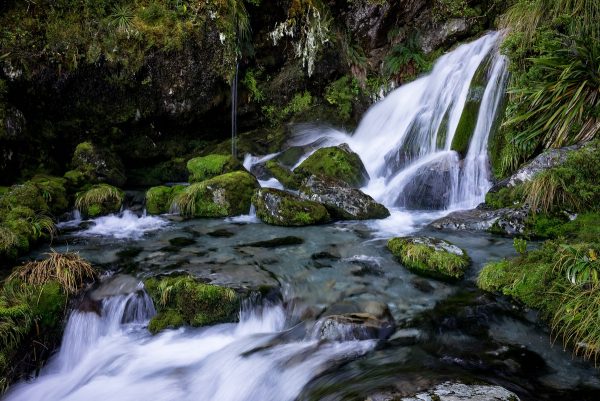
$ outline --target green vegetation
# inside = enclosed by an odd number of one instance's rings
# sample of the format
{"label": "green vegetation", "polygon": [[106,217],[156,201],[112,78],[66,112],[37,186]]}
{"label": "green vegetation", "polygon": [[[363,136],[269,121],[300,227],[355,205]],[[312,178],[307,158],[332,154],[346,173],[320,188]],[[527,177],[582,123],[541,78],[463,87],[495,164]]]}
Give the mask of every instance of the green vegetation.
{"label": "green vegetation", "polygon": [[[75,170],[82,174],[87,183],[107,183],[112,185],[121,186],[125,183],[126,179],[122,162],[117,155],[107,149],[95,145],[90,142],[82,142],[75,148],[72,160],[72,165]],[[71,178],[75,180],[75,173],[70,173]]]}
{"label": "green vegetation", "polygon": [[31,262],[16,268],[12,274],[0,287],[0,391],[5,390],[11,382],[21,375],[26,374],[18,364],[26,363],[31,368],[39,368],[52,351],[59,343],[69,296],[74,295],[98,275],[91,265],[74,253],[59,254],[51,251],[47,259]]}
{"label": "green vegetation", "polygon": [[289,192],[268,188],[264,188],[257,191],[252,201],[256,208],[257,216],[264,222],[268,224],[282,226],[302,226],[318,224],[322,224],[330,221],[330,216],[327,210],[322,204],[300,198],[300,197]]}
{"label": "green vegetation", "polygon": [[360,89],[358,81],[356,78],[351,78],[347,76],[343,76],[343,77],[329,84],[326,89],[325,94],[325,98],[329,104],[334,105],[343,120],[348,120],[351,116],[353,104],[357,100],[360,93]]}
{"label": "green vegetation", "polygon": [[395,79],[400,83],[408,82],[414,79],[419,75],[429,69],[431,65],[427,58],[422,52],[419,44],[417,35],[411,35],[408,39],[393,46],[385,59],[383,67],[383,72],[384,76]]}
{"label": "green vegetation", "polygon": [[146,193],[146,209],[149,214],[159,214],[168,213],[174,198],[186,188],[183,185],[171,186],[173,187],[163,186],[153,187],[148,189]]}
{"label": "green vegetation", "polygon": [[224,174],[244,169],[241,163],[231,155],[226,155],[212,154],[207,156],[190,159],[187,163],[187,168],[190,174],[189,182],[200,182]]}
{"label": "green vegetation", "polygon": [[563,146],[595,138],[600,128],[598,121],[600,114],[600,96],[598,90],[600,83],[600,4],[595,0],[518,0],[503,17],[503,24],[512,29],[502,48],[511,60],[510,98],[501,134],[502,149],[495,171],[505,174],[517,168],[519,164],[544,148]]}
{"label": "green vegetation", "polygon": [[262,112],[273,127],[280,124],[284,121],[294,116],[305,112],[311,108],[313,102],[313,98],[309,91],[305,91],[302,93],[296,93],[285,107],[279,107],[275,105],[266,105],[262,107]]}
{"label": "green vegetation", "polygon": [[175,328],[185,325],[189,325],[195,327],[235,321],[239,310],[239,298],[234,290],[227,288],[201,283],[189,276],[151,278],[144,282],[148,294],[152,297],[158,313],[150,322],[148,329],[155,334],[167,328]]}
{"label": "green vegetation", "polygon": [[183,217],[224,217],[245,214],[249,212],[251,204],[251,199],[255,189],[259,186],[255,177],[244,171],[236,171],[225,174],[197,183],[192,184],[176,194],[174,196],[171,208],[178,211]]}
{"label": "green vegetation", "polygon": [[454,280],[461,279],[464,275],[465,271],[470,264],[470,260],[466,252],[446,241],[433,238],[423,237],[408,237],[406,238],[393,238],[388,241],[387,246],[392,253],[405,267],[414,272],[422,275],[445,280]]}
{"label": "green vegetation", "polygon": [[316,151],[298,166],[294,172],[301,176],[307,177],[311,175],[320,175],[337,179],[354,187],[360,187],[366,184],[369,178],[365,168],[359,156],[355,153],[351,151],[347,144],[338,146],[321,148]]}
{"label": "green vegetation", "polygon": [[93,186],[89,189],[82,192],[78,193],[75,202],[75,207],[80,210],[80,212],[89,217],[96,217],[107,214],[118,212],[121,208],[124,197],[124,192],[117,188],[107,184],[99,184]]}
{"label": "green vegetation", "polygon": [[275,178],[282,183],[284,187],[289,189],[296,190],[300,188],[301,181],[298,176],[275,160],[276,159],[271,159],[266,162],[265,167],[271,174]]}

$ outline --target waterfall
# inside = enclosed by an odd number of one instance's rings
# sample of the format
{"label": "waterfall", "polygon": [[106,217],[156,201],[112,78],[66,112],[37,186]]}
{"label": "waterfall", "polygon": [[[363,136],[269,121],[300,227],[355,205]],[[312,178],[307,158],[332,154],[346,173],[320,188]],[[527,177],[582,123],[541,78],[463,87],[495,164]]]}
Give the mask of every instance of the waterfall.
{"label": "waterfall", "polygon": [[235,74],[231,86],[231,146],[232,156],[237,159],[237,110],[238,94],[239,66],[239,62],[236,58]]}
{"label": "waterfall", "polygon": [[[473,207],[484,200],[485,192],[491,187],[487,143],[500,106],[507,78],[506,58],[497,52],[502,36],[501,32],[491,32],[473,42],[462,45],[439,59],[429,74],[396,89],[367,111],[353,135],[333,130],[306,130],[299,133],[293,145],[303,146],[321,140],[320,146],[329,146],[345,142],[360,156],[371,177],[369,184],[363,190],[390,208],[441,210]],[[462,128],[465,139],[456,133],[474,108],[479,110],[472,116],[474,129]],[[463,158],[456,144],[462,140],[468,141],[468,150]]]}

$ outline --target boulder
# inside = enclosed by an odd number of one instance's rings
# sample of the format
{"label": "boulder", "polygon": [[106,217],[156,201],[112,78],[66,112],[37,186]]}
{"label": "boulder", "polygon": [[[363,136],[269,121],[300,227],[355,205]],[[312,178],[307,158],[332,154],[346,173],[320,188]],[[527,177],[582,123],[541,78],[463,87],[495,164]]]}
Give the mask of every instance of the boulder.
{"label": "boulder", "polygon": [[182,216],[189,217],[224,217],[245,214],[249,213],[251,205],[252,196],[255,190],[259,185],[255,177],[245,171],[234,171],[197,183],[192,184],[176,194],[172,203],[173,209],[178,211]]}
{"label": "boulder", "polygon": [[269,174],[275,178],[286,188],[294,190],[298,190],[301,184],[301,180],[299,176],[295,174],[290,170],[275,160],[271,159],[265,163],[265,167]]}
{"label": "boulder", "polygon": [[305,199],[321,203],[326,207],[331,216],[338,219],[357,220],[387,218],[390,214],[387,208],[381,204],[377,203],[372,197],[364,193],[360,189],[349,187],[345,182],[337,180],[314,176],[308,178],[300,189],[300,196]]}
{"label": "boulder", "polygon": [[87,181],[91,183],[106,183],[117,186],[122,186],[126,180],[123,164],[119,157],[107,149],[98,146],[90,142],[81,142],[76,148],[73,155],[72,162],[73,168],[83,173]]}
{"label": "boulder", "polygon": [[313,329],[313,337],[333,341],[346,341],[376,339],[387,339],[395,331],[395,324],[393,319],[380,319],[369,313],[350,313],[339,315],[332,315],[318,321]]}
{"label": "boulder", "polygon": [[99,184],[77,194],[75,203],[75,207],[84,215],[88,217],[94,218],[99,216],[118,212],[121,208],[123,204],[123,200],[125,195],[123,191],[117,188],[107,184]]}
{"label": "boulder", "polygon": [[352,151],[347,144],[342,144],[337,146],[321,148],[316,151],[300,164],[293,172],[303,177],[308,177],[311,175],[323,176],[336,179],[344,182],[352,187],[360,187],[366,185],[370,178],[358,154]]}
{"label": "boulder", "polygon": [[296,195],[285,191],[269,188],[264,188],[257,191],[253,199],[257,215],[262,221],[268,224],[284,226],[301,226],[326,223],[331,220],[326,208],[322,204],[312,201],[303,199]]}
{"label": "boulder", "polygon": [[242,164],[237,159],[230,155],[212,154],[211,155],[190,159],[187,163],[187,168],[189,172],[189,182],[201,182],[220,175],[236,171],[245,170]]}
{"label": "boulder", "polygon": [[160,186],[149,188],[145,195],[145,204],[147,213],[152,214],[159,214],[168,213],[170,210],[171,204],[175,196],[186,188],[180,184],[175,186]]}
{"label": "boulder", "polygon": [[412,396],[399,398],[393,398],[403,401],[423,401],[427,400],[448,401],[519,401],[517,395],[500,386],[467,384],[447,382],[439,385],[430,390]]}
{"label": "boulder", "polygon": [[430,226],[436,229],[443,230],[473,230],[490,231],[499,234],[512,236],[522,234],[526,228],[525,224],[529,214],[529,207],[492,209],[484,205],[480,205],[476,209],[453,212],[442,218],[433,221]]}
{"label": "boulder", "polygon": [[461,279],[470,263],[470,259],[464,250],[447,241],[430,237],[397,237],[389,240],[387,246],[394,256],[406,267],[410,270],[418,274],[434,278],[446,280],[454,280]]}

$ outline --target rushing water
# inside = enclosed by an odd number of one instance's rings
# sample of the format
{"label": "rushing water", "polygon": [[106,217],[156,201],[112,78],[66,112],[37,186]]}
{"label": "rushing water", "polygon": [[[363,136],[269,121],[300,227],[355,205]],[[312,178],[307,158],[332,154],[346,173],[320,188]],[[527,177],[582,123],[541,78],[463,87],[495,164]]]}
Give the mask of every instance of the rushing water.
{"label": "rushing water", "polygon": [[[452,209],[476,206],[490,186],[487,144],[498,111],[506,79],[506,61],[496,52],[501,33],[491,33],[440,58],[430,74],[395,90],[367,112],[353,137],[334,129],[308,128],[297,139],[297,144],[309,149],[346,142],[359,153],[372,179],[365,190],[392,210],[392,217],[380,221],[344,222],[318,227],[290,228],[260,224],[254,212],[233,218],[181,221],[171,216],[138,216],[129,211],[82,223],[80,216],[62,225],[64,233],[52,246],[59,251],[77,250],[94,264],[117,274],[106,278],[100,287],[87,295],[93,307],[70,312],[61,348],[37,378],[11,388],[6,401],[180,400],[362,400],[382,390],[408,392],[430,387],[445,380],[481,381],[500,384],[518,393],[522,400],[591,400],[600,398],[600,380],[591,365],[572,359],[568,351],[552,346],[534,314],[476,290],[473,281],[485,262],[513,255],[512,241],[485,233],[434,233],[467,250],[474,264],[458,285],[417,277],[400,266],[385,248],[385,240],[393,235],[428,231],[422,226]],[[269,286],[282,289],[280,298],[244,304],[237,324],[222,324],[206,328],[169,330],[152,337],[145,327],[155,310],[140,281],[143,277],[184,271],[208,282],[248,290]],[[318,337],[324,316],[361,311],[374,303],[386,306],[400,329],[388,341],[356,340],[344,332],[336,339]],[[474,131],[464,158],[451,148],[474,78],[478,74],[486,77]],[[255,244],[258,240],[297,236],[296,244],[266,248]],[[248,168],[278,155],[247,156],[244,165]],[[260,181],[263,186],[282,187],[277,180]]]}

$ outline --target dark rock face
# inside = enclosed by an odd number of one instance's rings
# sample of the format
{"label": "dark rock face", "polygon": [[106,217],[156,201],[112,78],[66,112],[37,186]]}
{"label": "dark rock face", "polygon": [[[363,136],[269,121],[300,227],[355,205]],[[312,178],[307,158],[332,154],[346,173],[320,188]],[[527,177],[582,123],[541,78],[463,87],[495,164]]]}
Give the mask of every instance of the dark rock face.
{"label": "dark rock face", "polygon": [[358,220],[386,218],[390,215],[389,211],[382,205],[378,203],[370,196],[365,194],[358,189],[350,187],[342,181],[312,176],[305,181],[303,186],[300,190],[300,196],[306,199],[324,204],[328,210],[332,217],[342,219],[354,219]]}
{"label": "dark rock face", "polygon": [[365,340],[370,339],[387,339],[395,331],[395,323],[391,320],[380,319],[369,313],[350,313],[346,314],[329,316],[318,322],[316,324],[313,330],[313,336],[322,339],[333,341]]}
{"label": "dark rock face", "polygon": [[525,229],[525,221],[529,215],[529,208],[523,208],[515,209],[509,208],[495,209],[489,209],[481,205],[480,207],[470,210],[454,212],[440,219],[433,221],[430,225],[431,227],[442,230],[489,230],[499,234],[510,235],[522,234]]}

